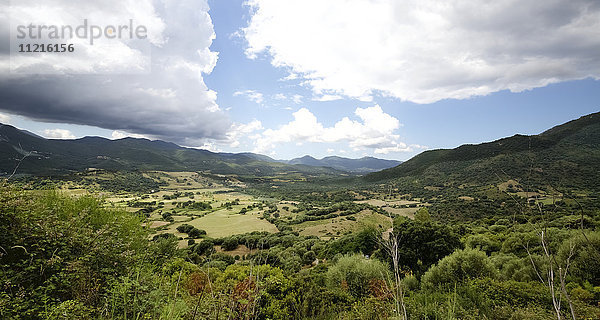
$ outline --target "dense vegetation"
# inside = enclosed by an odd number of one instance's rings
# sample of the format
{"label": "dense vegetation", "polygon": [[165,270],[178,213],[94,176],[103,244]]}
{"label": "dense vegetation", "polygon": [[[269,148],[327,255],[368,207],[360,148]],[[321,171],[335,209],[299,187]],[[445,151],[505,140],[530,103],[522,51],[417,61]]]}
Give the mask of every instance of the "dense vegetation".
{"label": "dense vegetation", "polygon": [[433,150],[424,152],[396,167],[370,174],[365,177],[368,181],[379,181],[389,179],[397,179],[404,182],[418,180],[425,185],[435,186],[452,185],[456,187],[462,184],[494,184],[511,179],[516,179],[527,183],[532,189],[551,187],[571,190],[576,189],[600,192],[600,113],[594,113],[553,128],[541,134],[530,136],[517,135],[491,142],[475,145],[465,145],[449,150]]}
{"label": "dense vegetation", "polygon": [[[223,318],[246,319],[297,319],[316,318],[383,319],[406,314],[410,319],[441,318],[479,319],[551,319],[557,317],[548,280],[563,303],[558,310],[563,318],[570,318],[570,303],[577,318],[594,320],[600,316],[600,233],[596,231],[599,211],[584,213],[589,218],[586,228],[551,227],[556,220],[532,209],[522,222],[500,219],[486,223],[465,223],[453,226],[438,223],[422,208],[413,221],[400,216],[394,220],[394,230],[387,238],[376,228],[348,234],[337,239],[326,241],[313,236],[301,236],[291,231],[275,233],[252,233],[216,239],[205,238],[183,250],[176,249],[176,237],[158,237],[148,242],[149,233],[139,223],[144,219],[137,214],[104,208],[100,200],[90,197],[71,198],[53,191],[34,193],[14,189],[5,185],[0,191],[1,296],[0,317],[10,319],[89,319],[212,319]],[[248,254],[233,256],[214,249],[236,250],[241,245],[253,250]],[[184,225],[181,231],[194,233],[194,227]],[[550,268],[555,271],[554,278],[548,278]],[[558,275],[568,265],[569,269]]]}

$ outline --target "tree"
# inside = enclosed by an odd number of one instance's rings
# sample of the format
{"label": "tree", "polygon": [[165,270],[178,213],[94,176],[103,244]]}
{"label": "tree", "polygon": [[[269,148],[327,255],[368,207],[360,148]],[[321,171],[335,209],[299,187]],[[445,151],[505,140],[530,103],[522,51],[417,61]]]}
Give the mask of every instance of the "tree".
{"label": "tree", "polygon": [[421,207],[415,214],[415,221],[422,223],[431,222],[431,217],[427,208],[425,207]]}
{"label": "tree", "polygon": [[316,259],[316,255],[314,251],[311,250],[304,253],[302,257],[302,261],[304,265],[308,265],[312,264],[315,260]]}
{"label": "tree", "polygon": [[207,255],[207,256],[211,254],[215,251],[214,248],[214,243],[212,240],[208,239],[206,240],[200,241],[199,243],[195,244],[193,248],[193,252],[198,254],[199,255]]}
{"label": "tree", "polygon": [[182,224],[176,228],[177,231],[181,233],[189,233],[194,227],[192,225],[186,224]]}
{"label": "tree", "polygon": [[191,238],[199,238],[205,235],[206,235],[206,231],[201,229],[194,228],[192,229],[188,232],[188,236]]}
{"label": "tree", "polygon": [[400,263],[414,272],[422,273],[435,263],[461,246],[460,238],[451,227],[428,221],[424,222],[414,221],[404,217],[399,217],[394,220],[394,230],[391,236],[396,237],[398,244],[398,254]]}
{"label": "tree", "polygon": [[222,246],[223,250],[228,251],[236,250],[239,245],[237,238],[233,237],[227,237],[223,242],[221,246]]}

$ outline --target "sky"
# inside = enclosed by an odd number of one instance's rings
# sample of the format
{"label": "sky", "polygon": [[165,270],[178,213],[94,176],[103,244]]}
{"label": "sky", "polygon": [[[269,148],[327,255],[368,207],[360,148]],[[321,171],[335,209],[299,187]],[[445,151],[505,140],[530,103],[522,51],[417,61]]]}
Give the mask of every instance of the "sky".
{"label": "sky", "polygon": [[[354,158],[368,156],[405,161],[422,151],[490,141],[516,134],[537,134],[554,126],[600,110],[600,2],[593,0],[515,0],[454,2],[426,0],[245,0],[137,0],[67,1],[0,0],[0,22],[0,123],[10,124],[48,138],[71,139],[94,135],[116,140],[128,136],[169,141],[185,146],[220,152],[254,152],[285,160],[308,154],[318,158],[333,155]],[[19,26],[80,26],[84,21],[105,31],[111,26],[143,26],[143,37],[124,34],[115,39],[107,36],[74,38],[52,38],[47,29],[36,30],[19,39]],[[75,44],[73,53],[19,53],[18,45],[40,43]]]}

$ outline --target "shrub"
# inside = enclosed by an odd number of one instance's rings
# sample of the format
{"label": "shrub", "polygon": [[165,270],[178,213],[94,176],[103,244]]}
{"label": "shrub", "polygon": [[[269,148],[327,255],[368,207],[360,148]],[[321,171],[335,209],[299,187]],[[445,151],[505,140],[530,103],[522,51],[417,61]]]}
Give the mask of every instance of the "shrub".
{"label": "shrub", "polygon": [[237,238],[233,237],[229,237],[223,241],[222,245],[223,250],[228,251],[236,250],[239,245]]}
{"label": "shrub", "polygon": [[483,251],[489,254],[500,250],[501,246],[500,242],[493,239],[489,235],[481,234],[475,234],[477,235],[472,235],[467,238],[465,242],[466,247],[473,249],[478,249]]}
{"label": "shrub", "polygon": [[371,280],[386,280],[389,273],[387,266],[378,260],[374,259],[367,259],[360,255],[344,255],[328,271],[326,275],[327,284],[331,289],[346,291],[356,298],[361,298],[369,295],[369,284]]}
{"label": "shrub", "polygon": [[468,279],[481,278],[487,277],[496,278],[498,271],[484,252],[474,249],[466,249],[462,250],[458,250],[443,259],[429,269],[424,275],[422,279],[422,285],[424,288],[431,289],[438,287],[448,287],[457,283],[462,282]]}
{"label": "shrub", "polygon": [[188,232],[188,236],[191,238],[199,238],[205,235],[206,235],[206,231],[200,229],[194,228]]}
{"label": "shrub", "polygon": [[571,246],[573,246],[573,255],[571,258],[572,267],[571,268],[571,275],[578,278],[582,282],[586,280],[595,286],[600,286],[600,232],[594,232],[584,235],[579,235],[563,241],[558,254],[561,260],[565,261],[568,257],[570,253]]}
{"label": "shrub", "polygon": [[199,255],[209,255],[213,253],[214,251],[214,242],[211,240],[204,240],[194,245],[193,250],[193,252],[198,254]]}
{"label": "shrub", "polygon": [[312,264],[315,260],[316,259],[316,255],[314,251],[311,250],[304,253],[302,257],[302,261],[304,265],[308,265]]}
{"label": "shrub", "polygon": [[101,200],[90,196],[70,197],[54,192],[25,193],[6,188],[0,183],[0,265],[0,277],[2,284],[0,291],[0,318],[6,319],[73,318],[96,318],[94,311],[101,307],[100,297],[106,293],[112,280],[130,273],[129,267],[141,260],[142,255],[158,243],[148,241],[148,235],[141,225],[141,218],[125,211],[105,209]]}
{"label": "shrub", "polygon": [[235,262],[234,256],[233,258],[232,256],[219,252],[211,254],[209,258],[213,261],[222,261],[226,263],[228,265],[234,264]]}
{"label": "shrub", "polygon": [[195,228],[191,225],[187,224],[182,224],[176,228],[177,231],[181,233],[188,233]]}

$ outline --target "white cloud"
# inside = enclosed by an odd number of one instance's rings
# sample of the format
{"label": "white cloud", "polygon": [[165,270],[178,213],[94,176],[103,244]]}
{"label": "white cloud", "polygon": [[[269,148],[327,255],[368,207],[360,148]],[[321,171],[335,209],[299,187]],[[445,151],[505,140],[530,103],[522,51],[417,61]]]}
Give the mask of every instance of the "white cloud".
{"label": "white cloud", "polygon": [[274,95],[273,94],[273,99],[278,100],[286,100],[287,98],[285,94],[279,93]]}
{"label": "white cloud", "polygon": [[[52,39],[49,32],[39,28],[32,30],[39,32],[31,38],[27,37],[18,41],[13,41],[11,60],[11,72],[24,73],[55,73],[62,74],[95,73],[104,74],[118,72],[124,74],[134,74],[148,71],[150,67],[150,46],[163,46],[166,41],[164,34],[166,27],[164,19],[160,16],[152,0],[105,0],[100,4],[96,2],[76,2],[64,0],[50,0],[42,2],[35,0],[10,1],[10,31],[14,40],[18,34],[17,26],[33,24],[34,28],[40,25],[49,26],[54,26],[61,31],[63,26],[69,26],[75,30],[81,26],[87,26],[86,38],[72,37],[65,31],[65,39]],[[26,43],[35,43],[40,42],[57,44],[66,43],[73,44],[74,51],[67,54],[50,53],[33,55],[18,53],[17,44]],[[146,28],[146,39],[138,39],[136,35],[130,40],[130,18],[134,29],[140,27]],[[102,35],[108,28],[112,28],[114,38],[110,39]],[[125,32],[116,30],[124,26],[128,28]],[[97,38],[91,36],[93,31]]]}
{"label": "white cloud", "polygon": [[124,131],[114,130],[111,134],[112,139],[116,140],[117,139],[122,139],[127,137],[138,138],[142,138],[151,140],[151,138],[147,136],[138,134],[134,134],[130,133]]}
{"label": "white cloud", "polygon": [[343,99],[343,97],[339,95],[323,94],[319,96],[313,98],[314,101],[319,101],[323,102],[339,100]]}
{"label": "white cloud", "polygon": [[482,0],[443,2],[432,0],[409,0],[405,1],[383,0],[248,0],[253,14],[247,28],[243,29],[243,34],[248,43],[247,56],[253,59],[262,53],[269,53],[274,66],[285,68],[289,73],[303,79],[313,90],[315,95],[325,97],[339,95],[366,100],[375,93],[420,103],[429,103],[448,98],[462,99],[506,89],[517,92],[557,82],[590,77],[598,79],[600,74],[600,2],[593,0],[547,0],[541,5],[539,0],[522,0],[492,1]]}
{"label": "white cloud", "polygon": [[297,104],[303,103],[302,102],[303,96],[296,94],[292,96],[292,101]]}
{"label": "white cloud", "polygon": [[400,142],[388,147],[376,148],[374,151],[375,154],[387,154],[393,152],[411,152],[418,149],[425,149],[429,148],[427,146],[423,146],[416,144],[407,145],[407,144]]}
{"label": "white cloud", "polygon": [[76,138],[74,134],[70,131],[65,129],[45,129],[42,133],[44,137],[52,139],[74,139]]}
{"label": "white cloud", "polygon": [[212,142],[205,142],[204,144],[197,147],[195,148],[200,149],[202,149],[207,150],[213,152],[222,152],[222,151],[217,145],[214,141]]}
{"label": "white cloud", "polygon": [[242,91],[238,91],[234,92],[233,96],[244,96],[249,100],[254,102],[258,104],[261,104],[264,100],[264,96],[262,93],[258,92],[255,90],[246,90]]}
{"label": "white cloud", "polygon": [[138,88],[139,91],[155,97],[160,97],[165,99],[177,97],[176,96],[175,90],[174,90],[170,88],[161,89],[149,88]]}
{"label": "white cloud", "polygon": [[300,144],[304,142],[319,143],[331,143],[346,142],[353,150],[370,149],[377,153],[404,152],[413,151],[416,145],[409,146],[399,141],[400,137],[394,133],[401,125],[399,120],[384,112],[379,105],[367,108],[359,108],[355,109],[355,115],[360,121],[351,120],[347,117],[342,118],[331,127],[325,127],[317,120],[316,116],[304,107],[293,113],[293,120],[277,129],[267,129],[255,138],[255,152],[264,152],[274,149],[279,143],[291,143]]}
{"label": "white cloud", "polygon": [[280,79],[280,81],[289,81],[293,80],[298,79],[298,75],[294,73],[290,73],[289,75],[285,77]]}
{"label": "white cloud", "polygon": [[[285,101],[290,101],[294,103],[294,104],[298,104],[302,103],[303,97],[302,95],[296,94],[291,95],[287,95],[280,93],[271,96],[272,100]],[[318,100],[321,101],[326,101],[324,100]]]}
{"label": "white cloud", "polygon": [[[135,41],[116,42],[107,47],[99,45],[92,48],[77,46],[73,54],[50,54],[16,62],[26,68],[43,71],[63,64],[55,59],[68,59],[65,68],[43,75],[10,73],[10,63],[0,63],[0,109],[38,121],[87,125],[153,137],[186,145],[207,139],[223,139],[232,123],[216,103],[217,93],[207,87],[203,78],[205,74],[211,73],[218,60],[218,53],[209,50],[215,35],[207,0],[156,1],[152,0],[126,0],[86,1],[50,0],[42,2],[33,0],[20,0],[11,2],[17,4],[19,15],[7,17],[8,7],[0,4],[0,35],[9,40],[8,31],[13,29],[7,24],[25,23],[29,21],[44,21],[48,24],[59,25],[79,25],[86,18],[90,24],[104,25],[128,23],[130,19],[148,28],[149,41],[140,44]],[[137,61],[136,54],[146,45],[152,52],[147,75],[120,68],[126,66],[134,69],[144,61]],[[0,50],[1,61],[11,61],[8,56],[9,50]],[[80,73],[95,73],[93,76]]]}
{"label": "white cloud", "polygon": [[235,148],[240,145],[240,138],[247,136],[251,133],[263,129],[261,122],[255,119],[246,124],[233,123],[227,135],[227,139],[225,143],[229,144],[230,147]]}
{"label": "white cloud", "polygon": [[0,123],[5,124],[10,124],[11,118],[10,116],[2,113],[0,113]]}

